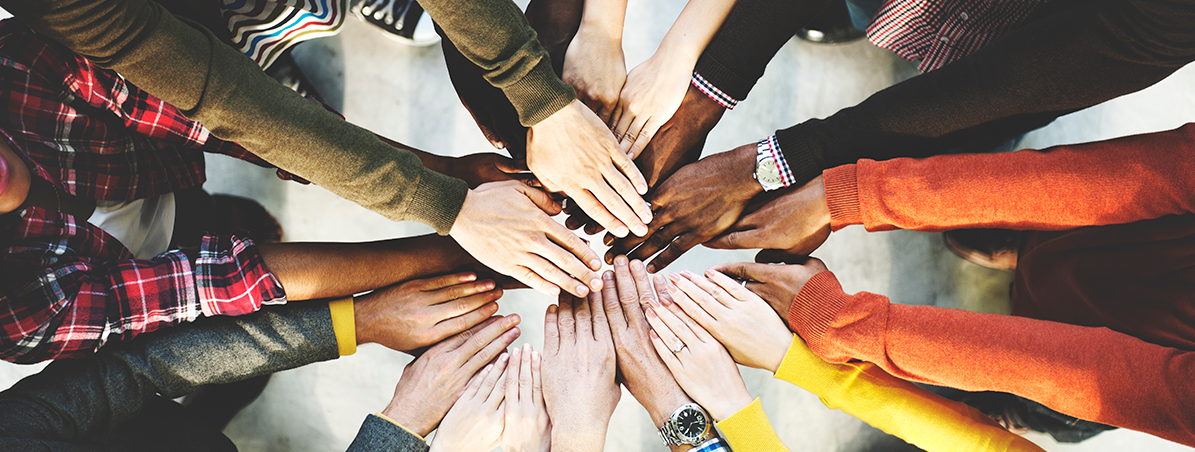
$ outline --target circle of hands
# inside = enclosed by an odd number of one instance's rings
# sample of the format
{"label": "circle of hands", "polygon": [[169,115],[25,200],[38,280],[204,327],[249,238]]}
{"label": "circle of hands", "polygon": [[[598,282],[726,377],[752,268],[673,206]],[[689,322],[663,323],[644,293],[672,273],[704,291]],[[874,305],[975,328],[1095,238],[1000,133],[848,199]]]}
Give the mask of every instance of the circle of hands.
{"label": "circle of hands", "polygon": [[[500,445],[504,451],[601,450],[609,422],[621,394],[620,383],[646,408],[657,428],[681,405],[696,401],[717,421],[724,420],[752,402],[735,363],[776,372],[795,337],[777,311],[789,306],[766,300],[792,300],[804,281],[826,268],[815,258],[802,265],[744,263],[718,265],[699,275],[688,272],[650,276],[642,262],[617,256],[612,269],[602,274],[602,288],[582,298],[564,294],[546,310],[542,353],[528,344],[507,350],[520,335],[519,315],[493,316],[494,300],[502,294],[493,281],[475,281],[477,275],[468,273],[415,281],[392,288],[425,295],[427,308],[404,316],[421,320],[425,325],[378,323],[371,327],[395,332],[438,331],[436,325],[475,325],[451,336],[423,335],[414,340],[376,340],[394,349],[415,349],[418,357],[403,370],[393,400],[381,414],[424,438],[435,429],[432,451],[488,451]],[[446,305],[454,307],[450,312],[435,311]]]}

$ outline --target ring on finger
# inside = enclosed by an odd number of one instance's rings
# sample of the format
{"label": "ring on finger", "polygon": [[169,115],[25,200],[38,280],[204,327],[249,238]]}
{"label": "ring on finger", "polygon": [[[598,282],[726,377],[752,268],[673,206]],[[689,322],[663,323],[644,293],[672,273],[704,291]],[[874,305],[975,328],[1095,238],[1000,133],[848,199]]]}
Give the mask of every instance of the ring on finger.
{"label": "ring on finger", "polygon": [[682,350],[687,346],[686,344],[682,342],[679,346],[672,349],[671,348],[671,352],[674,354],[678,353]]}

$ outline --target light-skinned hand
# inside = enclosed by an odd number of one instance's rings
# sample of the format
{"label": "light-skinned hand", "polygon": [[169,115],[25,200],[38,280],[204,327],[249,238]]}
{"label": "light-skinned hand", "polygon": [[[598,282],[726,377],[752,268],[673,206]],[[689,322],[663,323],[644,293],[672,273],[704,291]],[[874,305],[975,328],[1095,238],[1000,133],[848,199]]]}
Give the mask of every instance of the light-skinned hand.
{"label": "light-skinned hand", "polygon": [[648,306],[646,317],[652,328],[651,336],[652,344],[685,392],[719,421],[726,419],[753,401],[738,370],[737,366],[723,345],[673,303],[666,307],[657,302]]}
{"label": "light-skinned hand", "polygon": [[[817,274],[828,270],[823,262],[816,258],[791,257],[786,260],[789,264],[765,263],[730,263],[715,265],[709,269],[740,280],[749,281],[745,287],[767,302],[786,324],[791,306],[797,295],[808,280]],[[763,251],[757,255],[757,260],[768,257],[769,253]],[[777,260],[783,256],[774,256]]]}
{"label": "light-skinned hand", "polygon": [[354,320],[358,344],[377,343],[397,351],[409,351],[428,346],[466,330],[489,318],[498,310],[497,301],[504,292],[491,280],[476,281],[477,275],[471,272],[466,272],[410,281],[380,289],[354,300]]}
{"label": "light-skinned hand", "polygon": [[533,350],[530,344],[526,344],[520,349],[514,349],[511,353],[505,389],[505,429],[502,436],[501,443],[503,452],[549,452],[551,444],[549,416],[544,401],[542,388],[541,369],[542,358],[539,352]]}
{"label": "light-skinned hand", "polygon": [[612,246],[605,258],[608,263],[618,254],[627,254],[629,258],[644,260],[660,252],[647,266],[648,271],[653,273],[667,266],[690,249],[721,234],[737,220],[752,197],[763,190],[753,177],[756,158],[755,144],[750,144],[729,151],[708,156],[694,163],[683,167],[665,181],[649,198],[656,213],[655,219],[649,226],[648,236],[642,237],[629,237],[619,240],[607,234],[605,241]]}
{"label": "light-skinned hand", "polygon": [[[396,387],[394,396],[382,414],[420,436],[425,437],[437,426],[451,407],[464,392],[468,383],[478,371],[495,359],[521,334],[517,326],[520,317],[513,314],[505,317],[493,317],[472,328],[434,345],[405,368]],[[494,363],[495,367],[505,366],[505,357]]]}
{"label": "light-skinned hand", "polygon": [[616,351],[619,372],[627,389],[648,412],[654,424],[659,428],[676,409],[692,401],[677,382],[651,344],[649,333],[651,329],[646,319],[642,306],[657,299],[642,261],[628,261],[625,256],[617,256],[614,261],[614,272],[607,271],[603,275],[604,281],[602,295]]}
{"label": "light-skinned hand", "polygon": [[540,292],[555,296],[562,290],[582,297],[592,290],[600,290],[601,281],[596,271],[601,267],[597,255],[583,240],[550,217],[561,213],[561,206],[550,198],[549,194],[516,181],[486,183],[470,191],[449,234],[466,251],[483,264],[498,272],[515,278]]}
{"label": "light-skinned hand", "polygon": [[790,191],[765,203],[757,209],[746,213],[724,233],[705,243],[706,247],[721,249],[774,249],[797,255],[808,255],[822,245],[831,234],[829,209],[827,203],[823,178],[818,176],[800,188]]}
{"label": "light-skinned hand", "polygon": [[567,106],[530,128],[527,134],[527,165],[547,190],[554,192],[561,192],[576,202],[593,219],[617,236],[623,237],[633,232],[637,235],[646,234],[646,224],[652,220],[651,208],[640,196],[648,191],[646,181],[629,156],[619,149],[612,133],[598,117],[577,99]]}
{"label": "light-skinned hand", "polygon": [[776,372],[793,340],[793,334],[768,303],[732,279],[710,268],[703,277],[687,271],[669,275],[667,279],[673,283],[666,286],[673,302],[727,348],[736,362],[747,366]]}
{"label": "light-skinned hand", "polygon": [[441,422],[430,448],[430,452],[481,451],[489,451],[498,445],[504,429],[504,400],[506,381],[509,377],[508,364],[513,362],[508,354],[501,354],[495,364],[488,364],[470,380],[463,393],[451,407]]}
{"label": "light-skinned hand", "polygon": [[689,85],[693,70],[693,64],[677,54],[657,51],[653,56],[634,68],[628,73],[613,115],[608,123],[620,139],[619,146],[622,151],[633,156],[638,156],[652,139],[663,124],[671,118],[681,104]]}
{"label": "light-skinned hand", "polygon": [[616,356],[600,293],[594,292],[586,299],[563,296],[558,305],[549,305],[545,319],[545,348],[542,372],[545,403],[552,423],[551,442],[553,451],[603,451],[608,424],[622,392],[615,381],[616,367]]}
{"label": "light-skinned hand", "polygon": [[610,16],[608,26],[596,21],[588,15],[583,19],[576,35],[569,44],[565,59],[562,80],[573,86],[577,93],[577,99],[593,111],[602,122],[608,124],[616,106],[627,75],[621,37],[622,31],[622,20],[625,15],[625,4],[620,14],[615,14],[619,11],[608,11],[600,16]]}

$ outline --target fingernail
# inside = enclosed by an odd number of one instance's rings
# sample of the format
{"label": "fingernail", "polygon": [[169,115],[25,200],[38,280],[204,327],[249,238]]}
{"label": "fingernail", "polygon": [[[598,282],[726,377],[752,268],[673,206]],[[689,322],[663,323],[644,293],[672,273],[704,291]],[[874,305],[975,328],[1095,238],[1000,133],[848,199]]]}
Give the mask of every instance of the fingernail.
{"label": "fingernail", "polygon": [[656,317],[656,315],[655,311],[653,307],[649,306],[646,310],[647,315],[651,317]]}
{"label": "fingernail", "polygon": [[598,259],[594,259],[589,262],[589,268],[593,270],[597,270],[601,268],[601,263]]}
{"label": "fingernail", "polygon": [[493,365],[494,364],[489,364],[482,370],[486,372],[487,372],[492,369]]}
{"label": "fingernail", "polygon": [[616,236],[620,238],[625,238],[628,234],[628,229],[624,226],[619,226],[612,230],[612,233]]}
{"label": "fingernail", "polygon": [[589,292],[589,288],[584,285],[578,285],[577,284],[576,289],[578,296],[582,297],[587,296]]}
{"label": "fingernail", "polygon": [[482,290],[487,291],[491,290],[495,287],[495,283],[491,281],[487,281],[482,283]]}
{"label": "fingernail", "polygon": [[523,350],[527,352],[530,352],[532,348],[532,347],[530,343],[528,343],[523,345]]}
{"label": "fingernail", "polygon": [[641,237],[647,234],[648,230],[646,226],[640,225],[635,225],[632,231],[636,234],[634,235]]}
{"label": "fingernail", "polygon": [[508,352],[504,352],[499,356],[498,361],[498,362],[502,362],[509,358],[509,354]]}
{"label": "fingernail", "polygon": [[696,275],[690,271],[686,270],[681,273],[687,278],[691,279],[695,277]]}
{"label": "fingernail", "polygon": [[466,282],[475,280],[477,276],[474,274],[467,274],[461,279]]}
{"label": "fingernail", "polygon": [[676,273],[672,273],[668,274],[668,279],[671,281],[678,281],[681,279],[681,275]]}
{"label": "fingernail", "polygon": [[627,259],[625,255],[620,255],[616,257],[615,256],[614,261],[615,265],[622,266],[624,266],[628,264],[628,263]]}
{"label": "fingernail", "polygon": [[553,304],[548,307],[548,312],[553,314],[557,313],[558,309],[558,305],[554,304]]}
{"label": "fingernail", "polygon": [[603,281],[611,281],[614,279],[614,275],[612,271],[607,271],[602,274]]}
{"label": "fingernail", "polygon": [[655,265],[653,264],[649,264],[646,268],[647,272],[650,273],[656,273],[657,271],[657,269]]}
{"label": "fingernail", "polygon": [[611,246],[615,239],[612,235],[606,235],[604,236],[603,237],[603,242],[605,246]]}
{"label": "fingernail", "polygon": [[[646,184],[637,184],[637,189],[639,194],[642,195],[646,194],[648,190],[648,188]],[[628,152],[628,155],[631,156],[633,155],[633,152]]]}
{"label": "fingernail", "polygon": [[719,273],[715,270],[711,269],[707,269],[704,273],[707,277],[711,277]]}
{"label": "fingernail", "polygon": [[548,290],[549,295],[554,297],[559,296],[560,292],[560,288],[555,286],[551,286]]}

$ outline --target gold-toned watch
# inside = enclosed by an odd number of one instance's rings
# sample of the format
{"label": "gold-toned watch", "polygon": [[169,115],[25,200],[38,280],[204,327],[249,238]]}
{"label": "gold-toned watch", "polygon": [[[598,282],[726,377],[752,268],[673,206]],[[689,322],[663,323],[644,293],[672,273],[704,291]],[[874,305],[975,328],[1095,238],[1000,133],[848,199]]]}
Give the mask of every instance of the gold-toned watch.
{"label": "gold-toned watch", "polygon": [[773,154],[770,146],[766,139],[760,141],[757,145],[757,156],[754,177],[761,185],[766,192],[785,187],[781,173],[778,162]]}

